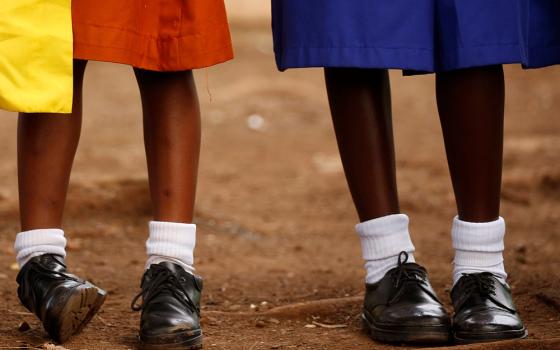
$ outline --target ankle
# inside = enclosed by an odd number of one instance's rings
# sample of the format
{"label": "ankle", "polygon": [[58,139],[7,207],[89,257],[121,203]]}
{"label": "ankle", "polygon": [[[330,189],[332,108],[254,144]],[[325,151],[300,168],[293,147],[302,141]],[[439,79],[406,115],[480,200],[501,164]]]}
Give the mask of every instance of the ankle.
{"label": "ankle", "polygon": [[14,246],[17,262],[21,269],[28,261],[34,257],[46,254],[51,254],[61,256],[63,259],[66,255],[65,247],[66,245],[66,240],[64,236],[64,231],[60,229],[38,229],[34,230],[26,231],[17,234]]}
{"label": "ankle", "polygon": [[146,246],[148,258],[146,264],[146,270],[153,264],[167,261],[179,265],[186,271],[190,273],[194,272],[193,264],[194,260],[194,249],[196,242],[196,225],[170,222],[151,221],[149,224],[149,238],[146,243]]}
{"label": "ankle", "polygon": [[504,239],[505,233],[505,221],[501,217],[497,220],[484,223],[475,223],[463,221],[456,217],[453,222],[452,234],[453,246],[455,248],[454,269],[453,278],[454,284],[461,278],[463,274],[473,273],[490,272],[499,279],[504,282],[507,277],[503,262]]}
{"label": "ankle", "polygon": [[356,230],[360,238],[363,257],[365,261],[366,275],[366,283],[370,284],[378,281],[391,269],[397,266],[399,254],[404,251],[409,254],[408,262],[414,262],[414,247],[411,241],[408,227],[409,223],[408,217],[403,214],[396,214],[382,217],[364,222],[356,225]]}

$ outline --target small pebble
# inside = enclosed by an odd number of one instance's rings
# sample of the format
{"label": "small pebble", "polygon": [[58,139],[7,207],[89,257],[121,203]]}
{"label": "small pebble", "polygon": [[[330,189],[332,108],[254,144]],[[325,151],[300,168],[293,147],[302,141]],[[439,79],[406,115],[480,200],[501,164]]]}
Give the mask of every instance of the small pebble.
{"label": "small pebble", "polygon": [[250,115],[247,119],[247,125],[249,129],[256,131],[262,131],[264,128],[265,121],[263,117],[262,116],[257,114],[252,114],[254,115]]}
{"label": "small pebble", "polygon": [[229,310],[234,311],[240,310],[241,309],[241,305],[238,305],[237,304],[229,306]]}
{"label": "small pebble", "polygon": [[30,325],[25,321],[24,321],[20,323],[18,327],[18,331],[23,332],[25,332],[31,329]]}

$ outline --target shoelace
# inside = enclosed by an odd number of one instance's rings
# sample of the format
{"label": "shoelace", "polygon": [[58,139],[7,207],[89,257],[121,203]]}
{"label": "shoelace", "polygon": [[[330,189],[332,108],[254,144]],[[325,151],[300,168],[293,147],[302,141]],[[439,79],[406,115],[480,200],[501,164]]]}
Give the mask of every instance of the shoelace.
{"label": "shoelace", "polygon": [[469,274],[463,274],[464,284],[464,289],[466,294],[470,296],[473,292],[477,291],[479,295],[485,297],[489,297],[496,294],[495,287],[492,274],[488,272],[483,273]]}
{"label": "shoelace", "polygon": [[[35,260],[30,262],[29,268],[25,271],[26,275],[31,273],[35,273],[35,276],[29,281],[31,281],[30,285],[35,285],[38,279],[44,277],[45,275],[49,278],[60,280],[72,280],[78,282],[82,282],[74,276],[72,276],[65,272],[58,271],[52,270],[44,266],[44,264],[39,260]],[[66,266],[59,261],[54,258],[57,262],[66,268]]]}
{"label": "shoelace", "polygon": [[397,268],[393,272],[393,277],[395,284],[396,289],[405,282],[413,282],[425,285],[426,283],[426,277],[427,273],[423,268],[418,265],[414,264],[407,264],[409,256],[407,252],[403,251],[398,255],[398,264]]}
{"label": "shoelace", "polygon": [[[145,306],[149,304],[151,300],[161,293],[165,291],[171,292],[184,306],[192,312],[196,312],[199,316],[200,312],[199,307],[195,304],[175,274],[165,267],[157,265],[152,265],[146,274],[150,274],[153,278],[149,283],[145,283],[140,293],[133,298],[131,305],[132,311],[138,311],[143,310]],[[142,304],[136,304],[141,297],[142,299]]]}

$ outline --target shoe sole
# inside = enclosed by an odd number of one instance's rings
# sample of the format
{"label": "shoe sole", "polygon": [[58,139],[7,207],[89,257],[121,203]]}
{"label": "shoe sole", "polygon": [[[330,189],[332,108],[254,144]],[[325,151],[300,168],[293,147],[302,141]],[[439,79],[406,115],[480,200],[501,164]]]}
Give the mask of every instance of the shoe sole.
{"label": "shoe sole", "polygon": [[401,329],[389,329],[376,327],[374,323],[369,321],[367,317],[362,313],[363,328],[372,339],[382,342],[390,343],[423,344],[423,345],[430,344],[445,344],[449,343],[451,338],[450,333],[450,328],[443,326],[418,326],[413,328]]}
{"label": "shoe sole", "polygon": [[149,342],[140,337],[140,350],[197,350],[203,348],[203,336],[201,331],[184,331],[186,332],[176,333],[171,336],[167,335],[160,338],[152,337]]}
{"label": "shoe sole", "polygon": [[476,333],[460,333],[454,332],[453,336],[455,344],[467,344],[482,343],[502,341],[507,340],[522,339],[527,338],[528,334],[528,330],[524,328],[521,330],[506,331],[498,332]]}
{"label": "shoe sole", "polygon": [[[79,293],[75,293],[69,297],[59,314],[51,318],[55,322],[45,322],[45,327],[50,336],[56,341],[62,344],[81,331],[87,325],[102,306],[106,298],[106,292],[89,283],[87,283],[85,288],[81,288]],[[53,327],[47,327],[52,323]]]}

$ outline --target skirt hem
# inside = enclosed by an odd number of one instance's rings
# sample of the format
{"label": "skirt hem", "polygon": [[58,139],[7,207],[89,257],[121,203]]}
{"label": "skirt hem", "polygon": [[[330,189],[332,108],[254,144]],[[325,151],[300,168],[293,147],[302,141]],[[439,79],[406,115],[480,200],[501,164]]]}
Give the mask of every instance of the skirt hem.
{"label": "skirt hem", "polygon": [[523,58],[521,46],[508,44],[509,45],[499,45],[459,48],[452,54],[448,54],[442,57],[438,57],[435,49],[407,48],[347,47],[299,47],[283,49],[275,48],[277,68],[282,71],[293,68],[327,67],[377,69],[398,69],[412,72],[416,71],[427,73],[441,72],[490,65],[520,63],[524,65],[528,63]]}
{"label": "skirt hem", "polygon": [[206,68],[232,60],[234,57],[232,52],[227,52],[229,47],[225,47],[214,52],[205,52],[204,55],[212,54],[211,58],[207,58],[202,61],[192,62],[190,55],[178,56],[177,59],[183,64],[172,64],[165,62],[158,63],[153,60],[147,60],[141,57],[136,58],[132,58],[128,50],[121,48],[104,47],[94,45],[80,44],[74,53],[74,59],[97,61],[129,65],[133,67],[152,71],[167,72],[182,71],[196,69]]}
{"label": "skirt hem", "polygon": [[233,59],[233,53],[229,30],[226,22],[213,30],[184,36],[172,37],[154,37],[120,29],[85,23],[75,24],[74,58],[79,59],[120,63],[143,69],[157,71],[178,71],[209,67]]}
{"label": "skirt hem", "polygon": [[528,69],[545,67],[560,64],[560,46],[554,46],[552,47],[531,47],[527,49],[527,58],[524,67]]}

